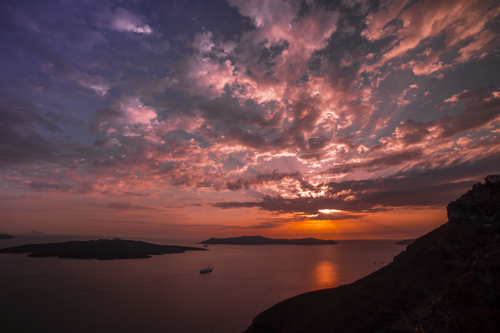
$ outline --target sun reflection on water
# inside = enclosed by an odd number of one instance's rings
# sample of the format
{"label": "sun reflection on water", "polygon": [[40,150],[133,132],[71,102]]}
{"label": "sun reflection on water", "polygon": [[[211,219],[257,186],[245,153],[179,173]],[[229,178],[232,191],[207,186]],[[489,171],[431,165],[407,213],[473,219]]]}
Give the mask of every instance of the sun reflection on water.
{"label": "sun reflection on water", "polygon": [[317,289],[331,288],[338,285],[337,280],[336,266],[332,262],[328,261],[322,261],[318,262],[314,268],[314,288]]}

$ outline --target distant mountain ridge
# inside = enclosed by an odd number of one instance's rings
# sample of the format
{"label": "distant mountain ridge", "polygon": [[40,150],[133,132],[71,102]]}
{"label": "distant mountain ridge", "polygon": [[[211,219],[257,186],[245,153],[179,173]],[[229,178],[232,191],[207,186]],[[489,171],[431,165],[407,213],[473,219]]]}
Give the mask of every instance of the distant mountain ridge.
{"label": "distant mountain ridge", "polygon": [[242,245],[323,245],[332,244],[330,245],[338,244],[335,240],[325,240],[313,238],[291,239],[274,239],[261,236],[247,236],[224,238],[212,238],[198,243],[201,244],[209,244]]}
{"label": "distant mountain ridge", "polygon": [[444,333],[467,332],[498,333],[500,328],[500,184],[480,184],[447,206],[448,222],[416,240],[394,258],[394,262],[363,278],[348,285],[305,293],[283,301],[256,316],[246,333],[307,333],[347,332],[358,333],[398,333],[411,332]]}

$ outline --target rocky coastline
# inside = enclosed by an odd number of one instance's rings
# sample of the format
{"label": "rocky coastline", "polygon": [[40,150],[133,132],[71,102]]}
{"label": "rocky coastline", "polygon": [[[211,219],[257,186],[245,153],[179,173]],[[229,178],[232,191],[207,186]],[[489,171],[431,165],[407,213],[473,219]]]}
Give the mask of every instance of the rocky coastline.
{"label": "rocky coastline", "polygon": [[447,206],[448,222],[418,239],[395,257],[392,263],[369,275],[349,285],[302,294],[279,303],[255,317],[252,324],[245,332],[249,333],[360,332],[399,333],[408,332],[499,332],[500,325],[500,183],[479,185]]}

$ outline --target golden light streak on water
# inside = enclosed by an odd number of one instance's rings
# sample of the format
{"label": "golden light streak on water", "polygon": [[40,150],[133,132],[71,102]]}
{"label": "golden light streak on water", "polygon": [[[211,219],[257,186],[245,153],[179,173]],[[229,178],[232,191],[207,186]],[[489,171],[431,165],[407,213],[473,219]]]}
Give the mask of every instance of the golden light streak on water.
{"label": "golden light streak on water", "polygon": [[314,278],[315,286],[314,284],[315,289],[321,289],[330,288],[334,287],[338,285],[337,280],[337,276],[335,264],[329,261],[322,261],[317,263],[314,269]]}

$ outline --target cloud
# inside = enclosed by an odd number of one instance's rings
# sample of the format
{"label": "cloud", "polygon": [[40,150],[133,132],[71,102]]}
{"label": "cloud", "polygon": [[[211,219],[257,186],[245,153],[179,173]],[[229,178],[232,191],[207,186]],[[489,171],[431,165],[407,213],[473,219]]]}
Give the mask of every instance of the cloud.
{"label": "cloud", "polygon": [[394,32],[394,28],[388,27],[387,24],[392,21],[396,19],[407,2],[407,0],[399,0],[393,1],[389,0],[385,0],[381,2],[378,12],[368,15],[365,21],[367,26],[367,28],[360,34],[364,37],[371,41],[374,41],[386,37]]}
{"label": "cloud", "polygon": [[410,119],[403,122],[397,127],[391,137],[383,138],[379,140],[388,147],[396,149],[418,145],[425,143],[428,145],[437,144],[445,140],[472,130],[478,130],[486,126],[500,117],[500,89],[495,86],[489,86],[481,88],[468,90],[453,96],[438,105],[441,108],[448,108],[454,106],[460,102],[465,102],[465,109],[457,115],[453,116],[446,115],[437,120],[425,122],[416,122]]}
{"label": "cloud", "polygon": [[77,79],[77,81],[80,85],[84,87],[92,90],[96,93],[104,97],[110,88],[110,86],[107,81],[107,80],[102,77],[98,75],[89,75],[84,73],[81,77]]}
{"label": "cloud", "polygon": [[94,124],[95,128],[100,132],[110,135],[115,134],[113,133],[129,136],[139,135],[137,126],[147,126],[157,118],[157,114],[154,108],[143,105],[138,97],[128,97],[119,102],[107,109],[98,110],[96,113],[97,119]]}
{"label": "cloud", "polygon": [[24,200],[40,200],[47,199],[48,197],[44,195],[40,195],[36,194],[26,193],[27,194],[17,195],[18,196],[14,195],[3,196],[5,195],[0,196],[0,201],[5,201]]}
{"label": "cloud", "polygon": [[150,34],[153,32],[149,25],[144,23],[144,19],[137,15],[133,14],[124,8],[118,7],[112,15],[110,19],[110,28],[117,31],[122,32],[134,32],[140,34]]}
{"label": "cloud", "polygon": [[[494,1],[383,1],[345,0],[327,5],[318,1],[230,0],[217,8],[224,19],[207,22],[187,11],[159,19],[157,3],[145,8],[139,1],[113,5],[109,3],[36,4],[32,6],[0,4],[0,27],[9,33],[0,47],[2,69],[0,103],[0,179],[18,192],[61,197],[93,195],[103,201],[101,208],[117,211],[148,210],[148,206],[129,201],[131,197],[157,201],[183,193],[183,197],[203,198],[207,213],[223,208],[254,208],[271,217],[258,227],[274,227],[290,221],[366,219],[372,212],[439,206],[465,189],[484,172],[496,173],[490,165],[497,165],[500,116],[498,69],[492,55],[498,52],[497,23],[500,6]],[[194,208],[190,205],[172,200],[174,209]],[[336,209],[342,211],[323,215],[322,209]]]}
{"label": "cloud", "polygon": [[336,165],[325,172],[334,174],[343,173],[352,173],[358,170],[365,170],[372,171],[381,170],[393,166],[395,166],[412,161],[417,161],[422,159],[423,155],[423,151],[420,149],[413,149],[409,150],[387,153],[375,158],[365,159],[361,162],[347,163]]}
{"label": "cloud", "polygon": [[476,2],[472,1],[456,1],[446,0],[418,2],[410,3],[406,0],[398,0],[394,1],[383,1],[377,12],[369,15],[366,20],[367,28],[362,32],[362,36],[373,42],[388,37],[396,38],[389,45],[378,61],[364,69],[369,72],[393,59],[402,57],[421,46],[429,43],[434,38],[440,38],[444,33],[445,39],[443,45],[438,51],[426,52],[419,55],[424,60],[413,59],[407,65],[417,75],[428,75],[444,68],[451,68],[452,64],[444,65],[440,57],[453,52],[455,56],[454,63],[462,63],[478,57],[483,57],[491,52],[492,48],[488,48],[488,43],[492,42],[494,33],[489,30],[488,25],[498,14],[500,9],[491,1]]}
{"label": "cloud", "polygon": [[[339,220],[345,213],[347,218],[356,218],[349,215],[389,210],[399,207],[413,208],[434,207],[443,206],[458,196],[487,174],[495,172],[496,165],[500,162],[497,145],[499,139],[492,141],[487,141],[475,144],[469,148],[472,159],[467,159],[463,154],[443,155],[436,157],[428,157],[428,161],[422,161],[405,170],[397,172],[391,176],[359,180],[349,180],[337,182],[330,182],[326,185],[326,189],[322,186],[316,187],[316,193],[325,192],[317,196],[292,197],[274,196],[264,196],[261,201],[247,202],[239,202],[235,201],[214,203],[214,207],[225,209],[244,208],[258,208],[262,210],[282,214],[294,214],[300,216],[308,215],[305,219],[329,219],[321,214],[320,210],[331,209],[339,211]],[[478,156],[478,151],[485,151],[486,146],[494,149]]]}
{"label": "cloud", "polygon": [[226,188],[233,191],[245,189],[256,188],[261,187],[271,182],[276,182],[278,183],[282,181],[286,178],[292,179],[301,182],[307,183],[303,178],[300,172],[290,173],[281,173],[276,170],[270,173],[260,174],[247,179],[239,178],[236,180],[230,180],[226,182]]}
{"label": "cloud", "polygon": [[42,181],[40,182],[31,182],[27,183],[27,186],[34,189],[50,190],[54,190],[67,191],[73,188],[73,186],[68,184],[63,183],[59,183],[47,182]]}
{"label": "cloud", "polygon": [[127,201],[129,202],[112,202],[114,201],[105,204],[103,207],[115,210],[127,211],[128,210],[154,210],[150,207],[146,206],[137,204],[133,202]]}

